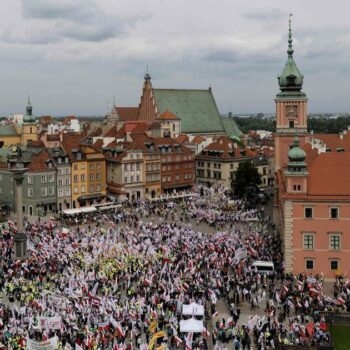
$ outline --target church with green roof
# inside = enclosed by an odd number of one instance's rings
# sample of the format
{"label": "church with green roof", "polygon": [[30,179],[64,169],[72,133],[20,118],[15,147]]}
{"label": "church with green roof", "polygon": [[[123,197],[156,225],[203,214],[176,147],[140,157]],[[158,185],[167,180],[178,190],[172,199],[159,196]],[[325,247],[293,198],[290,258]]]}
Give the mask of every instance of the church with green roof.
{"label": "church with green roof", "polygon": [[215,136],[226,135],[232,138],[240,138],[241,132],[232,118],[226,118],[221,116],[215,101],[211,88],[207,89],[161,89],[153,88],[150,75],[146,73],[141,99],[138,109],[138,120],[143,121],[154,121],[163,113],[168,110],[177,116],[181,121],[181,132],[187,134]]}

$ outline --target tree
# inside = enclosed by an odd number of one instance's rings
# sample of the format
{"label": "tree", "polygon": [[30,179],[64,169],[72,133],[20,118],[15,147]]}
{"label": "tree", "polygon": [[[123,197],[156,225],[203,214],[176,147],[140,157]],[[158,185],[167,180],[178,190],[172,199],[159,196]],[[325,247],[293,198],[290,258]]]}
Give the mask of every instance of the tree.
{"label": "tree", "polygon": [[257,169],[249,160],[239,163],[239,167],[235,173],[235,179],[232,183],[232,188],[236,196],[243,197],[246,195],[248,188],[251,192],[251,188],[255,188],[261,183],[261,179]]}

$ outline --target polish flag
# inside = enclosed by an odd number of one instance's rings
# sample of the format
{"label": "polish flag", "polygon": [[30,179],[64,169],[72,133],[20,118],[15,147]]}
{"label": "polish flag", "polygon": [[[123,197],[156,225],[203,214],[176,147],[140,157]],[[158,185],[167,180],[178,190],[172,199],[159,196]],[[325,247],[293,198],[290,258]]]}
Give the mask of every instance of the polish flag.
{"label": "polish flag", "polygon": [[182,343],[182,339],[180,337],[176,336],[174,336],[174,340],[176,344],[177,347]]}
{"label": "polish flag", "polygon": [[253,249],[253,248],[249,246],[247,249],[247,250],[249,253],[251,255],[255,257],[258,255],[257,251]]}
{"label": "polish flag", "polygon": [[125,334],[119,322],[116,325],[115,329],[118,337],[124,337]]}
{"label": "polish flag", "polygon": [[210,336],[210,332],[204,327],[203,329],[202,336],[206,338]]}
{"label": "polish flag", "polygon": [[340,296],[337,300],[337,303],[340,305],[344,305],[345,304],[345,300],[341,297]]}
{"label": "polish flag", "polygon": [[189,333],[188,334],[185,339],[185,350],[192,350],[192,345],[193,333],[191,332]]}

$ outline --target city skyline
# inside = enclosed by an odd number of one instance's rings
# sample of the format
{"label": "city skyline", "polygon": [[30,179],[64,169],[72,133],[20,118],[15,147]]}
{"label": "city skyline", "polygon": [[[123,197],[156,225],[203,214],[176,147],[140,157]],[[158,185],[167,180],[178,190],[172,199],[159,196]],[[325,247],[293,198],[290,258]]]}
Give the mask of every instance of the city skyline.
{"label": "city skyline", "polygon": [[158,1],[121,1],[117,3],[109,0],[99,1],[71,1],[5,1],[0,4],[1,12],[6,13],[0,26],[0,47],[2,51],[0,69],[3,81],[1,88],[2,102],[1,115],[23,112],[27,94],[31,95],[35,115],[54,114],[101,115],[107,113],[107,100],[110,108],[114,95],[118,106],[136,106],[139,102],[144,73],[148,64],[154,88],[183,88],[206,89],[211,85],[221,113],[227,113],[231,107],[233,113],[274,112],[273,98],[278,91],[277,76],[282,70],[287,57],[288,13],[294,13],[293,22],[294,58],[305,78],[304,89],[310,100],[310,112],[346,112],[350,110],[346,90],[349,70],[347,61],[350,53],[346,46],[350,39],[346,13],[350,5],[343,0],[338,0],[332,4],[321,4],[313,0],[308,2],[296,1],[291,7],[272,0],[264,1],[264,7],[257,1],[251,1],[247,4],[234,4],[228,1],[218,1],[215,6],[209,1],[176,2],[164,1],[161,8]]}

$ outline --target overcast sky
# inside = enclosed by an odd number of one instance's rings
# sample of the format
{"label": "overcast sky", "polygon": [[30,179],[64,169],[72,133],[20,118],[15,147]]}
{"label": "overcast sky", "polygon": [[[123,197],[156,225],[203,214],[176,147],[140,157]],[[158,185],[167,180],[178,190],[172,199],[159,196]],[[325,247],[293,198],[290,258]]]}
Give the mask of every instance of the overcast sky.
{"label": "overcast sky", "polygon": [[304,91],[309,95],[309,112],[350,111],[350,0],[297,0],[291,1],[269,0],[35,0],[1,0],[0,45],[0,115],[24,111],[27,95],[30,94],[35,114],[66,115],[70,114],[83,115],[106,114],[108,102],[110,107],[114,95],[118,106],[138,106],[145,71],[148,64],[154,88],[207,88],[211,84],[220,112],[227,113],[231,106],[233,113],[274,112],[274,97],[278,90],[277,77],[286,62],[288,14],[293,12],[294,56],[299,68],[304,75]]}

